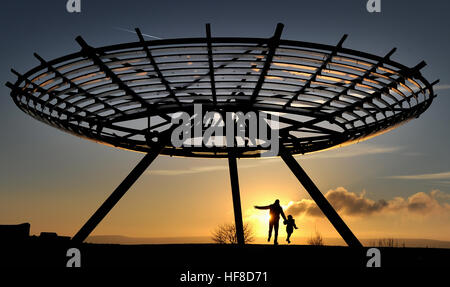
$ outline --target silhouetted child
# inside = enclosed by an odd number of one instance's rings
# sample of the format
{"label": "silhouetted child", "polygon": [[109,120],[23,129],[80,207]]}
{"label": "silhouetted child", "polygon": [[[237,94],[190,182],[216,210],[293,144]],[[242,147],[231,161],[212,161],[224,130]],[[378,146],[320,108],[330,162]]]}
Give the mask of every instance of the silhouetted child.
{"label": "silhouetted child", "polygon": [[295,221],[292,216],[293,215],[288,215],[288,219],[284,221],[284,224],[286,224],[287,239],[285,240],[289,243],[291,243],[290,238],[290,237],[293,232],[294,228],[297,229],[298,229],[295,223]]}

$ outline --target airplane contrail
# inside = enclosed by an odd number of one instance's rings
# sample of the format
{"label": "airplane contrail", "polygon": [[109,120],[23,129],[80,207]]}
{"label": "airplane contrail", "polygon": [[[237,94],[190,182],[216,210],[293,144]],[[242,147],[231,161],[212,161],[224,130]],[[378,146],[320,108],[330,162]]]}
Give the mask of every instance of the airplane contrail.
{"label": "airplane contrail", "polygon": [[[119,27],[114,27],[114,29],[115,29],[131,33],[136,34],[136,32],[132,30],[127,29]],[[142,33],[142,35],[148,37],[156,39],[164,39],[162,38],[158,37],[147,34]]]}

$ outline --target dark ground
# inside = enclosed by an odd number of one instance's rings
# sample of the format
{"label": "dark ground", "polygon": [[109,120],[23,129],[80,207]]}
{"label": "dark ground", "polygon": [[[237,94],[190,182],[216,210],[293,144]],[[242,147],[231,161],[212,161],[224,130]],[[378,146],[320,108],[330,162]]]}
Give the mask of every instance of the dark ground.
{"label": "dark ground", "polygon": [[[315,279],[323,280],[330,279],[341,281],[345,278],[353,278],[358,272],[369,277],[378,276],[386,272],[398,275],[405,271],[411,276],[434,274],[446,275],[450,268],[450,249],[416,248],[379,248],[381,252],[381,268],[367,268],[366,264],[369,259],[366,255],[368,248],[361,250],[353,250],[347,247],[319,246],[295,246],[249,245],[242,247],[231,245],[196,244],[156,245],[123,245],[89,244],[76,245],[68,241],[30,239],[20,243],[2,243],[0,248],[1,256],[1,270],[28,271],[41,270],[76,273],[89,272],[108,272],[108,279],[116,278],[131,272],[139,276],[145,277],[148,282],[161,282],[157,285],[145,284],[151,286],[281,286],[281,282],[300,282],[312,274],[322,274]],[[224,282],[225,272],[257,272],[267,272],[267,281],[241,283],[230,281]],[[189,271],[191,273],[214,274],[215,278],[211,285],[206,282],[185,283],[180,281],[181,276]],[[66,263],[70,258],[65,255],[70,247],[77,247],[81,254],[81,268],[67,268]]]}

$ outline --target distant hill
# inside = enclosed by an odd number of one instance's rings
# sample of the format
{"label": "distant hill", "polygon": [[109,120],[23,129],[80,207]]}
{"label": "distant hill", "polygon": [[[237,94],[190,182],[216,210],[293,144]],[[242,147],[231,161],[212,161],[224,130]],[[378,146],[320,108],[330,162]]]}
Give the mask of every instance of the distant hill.
{"label": "distant hill", "polygon": [[116,244],[180,244],[187,243],[185,244],[194,243],[212,243],[212,240],[208,236],[187,237],[130,237],[118,235],[96,235],[94,236],[89,236],[85,242],[89,243]]}
{"label": "distant hill", "polygon": [[[118,235],[96,235],[88,237],[86,242],[91,243],[114,244],[173,244],[212,243],[211,237],[205,236],[179,237],[130,237]],[[450,241],[444,241],[427,239],[397,238],[393,238],[393,242],[394,246],[401,247],[417,247],[440,248],[450,248]],[[364,246],[380,246],[380,239],[384,242],[381,244],[385,244],[386,238],[366,238],[368,239],[360,239]],[[326,238],[325,236],[324,241],[325,245],[340,246],[346,246],[343,240],[339,238]],[[292,240],[292,244],[307,245],[307,237],[300,237]],[[254,244],[267,244],[266,238],[256,238]],[[283,237],[279,239],[280,244],[285,244]]]}

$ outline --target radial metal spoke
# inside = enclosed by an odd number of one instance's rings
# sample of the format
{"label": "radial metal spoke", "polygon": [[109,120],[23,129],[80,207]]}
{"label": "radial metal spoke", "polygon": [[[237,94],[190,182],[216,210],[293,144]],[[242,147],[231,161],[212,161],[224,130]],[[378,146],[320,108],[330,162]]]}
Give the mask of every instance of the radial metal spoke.
{"label": "radial metal spoke", "polygon": [[304,93],[306,89],[310,87],[311,83],[316,80],[317,77],[328,64],[341,48],[348,35],[346,34],[345,33],[337,45],[333,49],[330,54],[328,54],[326,59],[324,60],[319,68],[317,68],[314,74],[312,74],[305,84],[301,87],[301,89],[297,91],[296,95],[289,100],[285,105],[285,107],[289,106],[295,100],[303,93]]}
{"label": "radial metal spoke", "polygon": [[260,76],[257,82],[250,99],[250,103],[254,103],[254,102],[259,95],[260,91],[262,87],[273,60],[273,56],[274,56],[279,43],[284,26],[283,24],[279,23],[276,28],[274,35],[268,41],[268,50],[263,68],[261,71]]}
{"label": "radial metal spoke", "polygon": [[158,76],[160,80],[163,84],[170,97],[175,100],[175,102],[179,105],[181,105],[179,100],[178,98],[170,86],[170,84],[166,79],[160,70],[152,54],[147,45],[139,28],[136,28],[135,30],[137,34],[145,52],[150,61],[150,62]]}
{"label": "radial metal spoke", "polygon": [[128,86],[108,67],[96,53],[94,48],[93,48],[86,43],[82,37],[78,36],[76,40],[83,49],[83,50],[93,61],[100,69],[102,71],[116,84],[127,94],[131,96],[144,107],[146,107],[150,112],[152,109],[156,109],[156,107],[150,104],[141,97]]}

